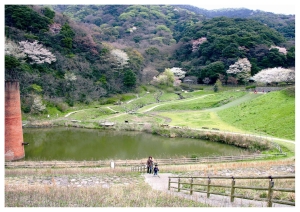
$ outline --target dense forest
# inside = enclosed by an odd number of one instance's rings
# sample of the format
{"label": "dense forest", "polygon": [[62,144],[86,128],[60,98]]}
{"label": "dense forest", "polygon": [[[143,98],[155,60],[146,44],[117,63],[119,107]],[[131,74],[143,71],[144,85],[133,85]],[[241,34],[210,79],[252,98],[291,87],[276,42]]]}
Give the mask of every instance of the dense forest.
{"label": "dense forest", "polygon": [[62,110],[65,104],[72,106],[75,102],[89,103],[93,101],[98,101],[102,98],[121,93],[132,92],[141,85],[150,83],[152,79],[169,68],[178,67],[186,72],[186,77],[193,77],[200,83],[214,84],[217,80],[222,78],[222,83],[245,83],[245,80],[235,80],[226,71],[239,60],[245,58],[250,62],[252,76],[264,69],[278,67],[293,68],[295,64],[295,15],[280,15],[258,11],[251,11],[247,9],[242,9],[227,13],[223,10],[211,12],[190,6],[162,5],[16,5],[5,5],[5,79],[18,79],[20,83],[23,112],[33,112],[33,105],[39,102],[49,105],[54,105]]}

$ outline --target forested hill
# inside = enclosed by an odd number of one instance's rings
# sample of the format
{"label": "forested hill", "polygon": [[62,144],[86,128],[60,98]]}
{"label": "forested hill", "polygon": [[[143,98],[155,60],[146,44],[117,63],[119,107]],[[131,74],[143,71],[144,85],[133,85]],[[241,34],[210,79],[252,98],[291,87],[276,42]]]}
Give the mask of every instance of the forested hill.
{"label": "forested hill", "polygon": [[[252,75],[263,69],[273,67],[295,67],[294,17],[281,15],[272,21],[274,27],[251,18],[210,17],[176,5],[32,5],[5,5],[5,75],[6,79],[16,78],[20,81],[23,112],[33,112],[33,105],[39,102],[48,105],[56,105],[62,109],[65,104],[71,106],[77,102],[88,103],[102,98],[121,93],[134,91],[140,85],[147,84],[156,76],[167,68],[178,67],[185,71],[187,76],[196,78],[200,83],[205,78],[209,78],[212,85],[222,73],[226,79],[226,69],[241,58],[248,58],[252,67],[251,71]],[[287,27],[290,31],[277,28],[278,25]]]}
{"label": "forested hill", "polygon": [[275,13],[260,11],[262,10],[252,10],[245,8],[230,8],[214,10],[208,10],[200,8],[190,5],[177,5],[180,7],[191,11],[196,14],[203,15],[207,18],[213,18],[222,16],[232,18],[246,18],[256,20],[261,23],[265,24],[270,27],[275,29],[279,32],[283,34],[287,38],[295,38],[295,15],[273,14]]}

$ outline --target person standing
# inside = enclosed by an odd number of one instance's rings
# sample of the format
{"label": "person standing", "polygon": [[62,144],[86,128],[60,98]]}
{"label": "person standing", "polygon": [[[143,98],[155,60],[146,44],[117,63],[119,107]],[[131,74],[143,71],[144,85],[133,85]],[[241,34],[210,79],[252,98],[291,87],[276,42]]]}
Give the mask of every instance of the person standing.
{"label": "person standing", "polygon": [[154,175],[157,175],[159,170],[158,166],[159,165],[155,164],[154,173]]}
{"label": "person standing", "polygon": [[150,155],[147,161],[147,173],[151,174],[152,172],[153,165],[153,161],[151,156]]}

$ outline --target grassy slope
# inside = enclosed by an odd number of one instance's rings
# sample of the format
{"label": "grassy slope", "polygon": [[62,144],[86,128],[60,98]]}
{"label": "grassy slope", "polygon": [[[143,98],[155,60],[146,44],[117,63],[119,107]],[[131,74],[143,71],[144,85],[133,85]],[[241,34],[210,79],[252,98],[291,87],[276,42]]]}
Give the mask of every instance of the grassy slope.
{"label": "grassy slope", "polygon": [[190,99],[178,101],[174,103],[170,103],[157,107],[152,110],[156,111],[160,111],[181,110],[200,110],[208,108],[217,107],[221,105],[225,104],[246,94],[244,93],[246,92],[225,92],[221,93],[217,93],[210,95],[204,96],[204,98],[199,98],[192,101],[188,100]]}
{"label": "grassy slope", "polygon": [[[225,131],[251,133],[274,136],[280,138],[290,139],[294,140],[295,136],[295,99],[294,95],[286,95],[285,91],[272,92],[265,94],[257,94],[241,92],[224,92],[214,93],[210,91],[199,91],[188,93],[182,93],[187,98],[182,100],[174,100],[179,98],[175,94],[164,92],[161,98],[165,102],[156,103],[153,95],[156,91],[151,92],[129,102],[119,106],[111,105],[103,105],[97,108],[90,108],[71,115],[70,119],[78,119],[84,121],[97,121],[105,119],[109,119],[110,121],[123,122],[128,119],[131,122],[165,123],[171,120],[170,125],[185,126],[192,128],[200,128],[204,126],[211,128],[218,128]],[[112,111],[107,108],[109,106],[113,109],[121,112],[130,109],[136,105],[140,105],[143,107],[137,110],[138,114],[112,114]],[[153,116],[148,116],[144,113],[150,110],[150,113],[154,112]]]}
{"label": "grassy slope", "polygon": [[271,135],[282,138],[290,139],[295,140],[295,97],[293,96],[286,95],[285,91],[278,91],[276,92],[271,92],[261,96],[251,101],[242,103],[239,105],[217,112],[217,113],[221,120],[235,127],[241,128],[251,132],[257,133],[261,133]]}
{"label": "grassy slope", "polygon": [[[219,116],[215,112],[229,107],[231,107],[240,104],[241,102],[248,101],[254,98],[258,98],[258,95],[247,94],[241,97],[242,93],[235,93],[236,97],[240,97],[234,100],[234,98],[230,99],[234,101],[232,101],[219,107],[211,108],[203,110],[191,111],[182,111],[162,112],[158,114],[172,119],[171,125],[182,126],[187,126],[193,128],[209,127],[210,128],[218,128],[225,131],[241,132],[245,132],[245,130],[235,127],[221,120]],[[221,94],[223,98],[230,96],[229,93],[219,93],[219,97]],[[206,101],[208,99],[202,99],[202,101]]]}

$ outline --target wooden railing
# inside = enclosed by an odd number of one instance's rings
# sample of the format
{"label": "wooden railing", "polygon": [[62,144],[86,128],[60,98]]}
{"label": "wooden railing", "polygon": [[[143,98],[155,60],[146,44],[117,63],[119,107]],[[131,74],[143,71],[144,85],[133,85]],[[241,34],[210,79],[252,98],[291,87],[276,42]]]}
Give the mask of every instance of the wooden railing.
{"label": "wooden railing", "polygon": [[[58,168],[71,167],[107,167],[111,166],[112,161],[114,163],[114,167],[124,167],[143,166],[146,164],[146,160],[100,160],[96,161],[23,161],[5,162],[5,168],[43,168],[54,167]],[[281,154],[253,154],[249,155],[229,156],[213,156],[194,158],[179,158],[159,159],[155,159],[154,162],[160,165],[172,165],[189,164],[206,163],[225,162],[236,161],[253,160],[266,159],[264,158],[287,156],[283,153]]]}
{"label": "wooden railing", "polygon": [[[272,203],[295,206],[295,201],[286,200],[278,199],[278,195],[274,197],[274,192],[283,192],[285,193],[290,192],[295,193],[295,175],[289,175],[285,176],[267,176],[247,177],[243,177],[211,176],[187,176],[169,177],[168,190],[175,189],[179,192],[183,190],[188,191],[191,195],[195,192],[206,193],[208,199],[211,194],[217,195],[228,196],[230,197],[230,201],[233,202],[235,198],[247,199],[251,200],[262,201],[266,201],[268,207],[272,207]],[[261,193],[257,196],[252,196],[240,194],[236,192],[237,188],[240,192],[244,190],[267,191]],[[236,185],[236,181],[241,181],[244,180],[248,180],[245,184],[253,184],[252,180],[256,180],[265,181],[262,186],[244,186],[245,182],[243,182],[239,185]],[[280,186],[288,184],[291,187],[287,188],[275,187],[275,182]],[[170,181],[173,179],[177,179],[177,181]],[[256,185],[261,183],[254,182]],[[285,180],[288,182],[279,182]],[[211,190],[214,188],[218,188],[219,189]],[[197,179],[200,182],[196,182]],[[214,184],[213,181],[217,181]],[[267,181],[267,185],[263,185],[266,183]],[[228,180],[230,181],[228,185]],[[175,184],[175,186],[171,185]]]}
{"label": "wooden railing", "polygon": [[254,154],[248,155],[228,156],[209,156],[205,157],[187,158],[177,158],[161,159],[157,159],[153,162],[158,164],[161,165],[170,165],[175,164],[173,165],[182,164],[202,163],[206,163],[225,162],[235,161],[254,160],[263,159],[271,157],[275,157],[286,156],[286,154],[282,153],[278,154]]}

